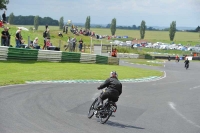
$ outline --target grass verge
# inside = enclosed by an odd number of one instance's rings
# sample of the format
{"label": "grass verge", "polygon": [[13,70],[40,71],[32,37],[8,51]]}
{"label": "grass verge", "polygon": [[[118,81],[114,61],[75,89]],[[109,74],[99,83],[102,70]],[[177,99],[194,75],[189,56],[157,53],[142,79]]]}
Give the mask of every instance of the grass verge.
{"label": "grass verge", "polygon": [[2,86],[12,84],[20,84],[25,83],[25,81],[49,80],[65,80],[86,79],[92,79],[103,80],[107,78],[108,78],[110,71],[115,70],[117,71],[119,75],[119,79],[135,79],[147,77],[152,76],[161,76],[164,74],[163,73],[159,71],[143,69],[130,67],[123,66],[107,65],[90,64],[70,63],[64,63],[42,62],[22,62],[4,61],[0,61],[0,68],[1,72],[0,77],[0,86]]}

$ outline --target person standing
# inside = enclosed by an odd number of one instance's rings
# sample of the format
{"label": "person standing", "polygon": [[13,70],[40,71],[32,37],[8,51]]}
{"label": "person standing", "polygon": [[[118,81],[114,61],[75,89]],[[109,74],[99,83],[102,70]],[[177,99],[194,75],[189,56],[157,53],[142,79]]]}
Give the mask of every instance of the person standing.
{"label": "person standing", "polygon": [[5,26],[4,31],[1,32],[2,35],[1,36],[2,43],[0,44],[3,46],[8,46],[8,39],[9,35],[8,30]]}
{"label": "person standing", "polygon": [[79,49],[80,53],[82,51],[83,43],[82,37],[79,41]]}
{"label": "person standing", "polygon": [[16,48],[20,48],[21,46],[21,42],[20,44],[21,40],[20,42],[21,36],[20,32],[21,34],[21,28],[20,30],[17,30],[15,38],[16,42]]}
{"label": "person standing", "polygon": [[48,24],[46,24],[45,28],[47,31],[48,27]]}
{"label": "person standing", "polygon": [[6,17],[5,10],[3,14],[2,13],[3,23],[6,23]]}
{"label": "person standing", "polygon": [[69,48],[70,50],[71,46],[70,47],[71,42],[70,44],[71,38],[69,37],[67,41],[67,44],[65,46],[65,51]]}
{"label": "person standing", "polygon": [[48,33],[47,28],[43,33],[44,42],[43,49],[43,50],[46,49],[46,45],[47,35],[48,34],[47,31]]}
{"label": "person standing", "polygon": [[72,47],[73,47],[72,51],[75,52],[76,44],[77,41],[75,36],[72,40],[73,44]]}
{"label": "person standing", "polygon": [[7,31],[8,37],[7,42],[7,46],[10,46],[10,42],[11,36],[9,32],[9,29],[11,28],[7,27]]}

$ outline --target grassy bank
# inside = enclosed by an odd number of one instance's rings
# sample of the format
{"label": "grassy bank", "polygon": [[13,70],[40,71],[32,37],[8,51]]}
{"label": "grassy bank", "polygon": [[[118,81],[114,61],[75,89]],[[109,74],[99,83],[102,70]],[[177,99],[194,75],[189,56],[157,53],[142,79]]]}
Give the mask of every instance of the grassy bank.
{"label": "grassy bank", "polygon": [[[195,45],[200,43],[199,38],[199,33],[191,32],[176,32],[175,37],[173,42],[179,44],[177,43],[181,43],[184,45],[190,44]],[[160,42],[171,43],[171,41],[169,39],[169,32],[167,31],[146,31],[144,39],[149,41],[150,42],[154,43],[155,42]],[[58,46],[59,40],[62,40],[62,45],[66,44],[68,37],[75,37],[75,35],[71,34],[70,30],[68,33],[69,34],[64,34],[63,33],[64,37],[58,37],[58,33],[61,32],[62,34],[62,30],[61,29],[60,31],[58,26],[49,26],[51,38],[52,43],[56,46]],[[43,43],[43,39],[42,34],[45,28],[45,26],[39,26],[39,27],[38,31],[32,32],[34,31],[22,31],[22,35],[25,40],[28,40],[28,36],[30,36],[30,40],[34,40],[35,37],[39,37],[39,43],[42,47]],[[140,31],[138,30],[129,30],[117,29],[116,31],[116,35],[121,36],[127,35],[130,38],[127,40],[131,40],[134,38],[140,38]],[[104,28],[91,28],[91,31],[93,31],[97,34],[102,35],[111,35],[111,33],[110,29]],[[14,38],[17,28],[17,26],[13,25],[5,25],[8,26],[11,28],[9,31],[10,32],[12,36],[11,40],[11,44],[15,44],[15,38]],[[76,37],[78,41],[81,37],[86,45],[90,45],[91,41],[90,37],[81,35],[77,36]],[[109,44],[110,41],[107,40],[107,38],[102,40],[104,44]],[[23,27],[29,28],[34,26],[31,25],[24,25]],[[99,41],[95,40],[93,40],[93,44],[96,43],[100,43]],[[119,40],[121,39],[116,39]]]}
{"label": "grassy bank", "polygon": [[96,79],[103,80],[107,78],[108,78],[110,71],[115,70],[117,71],[119,75],[119,79],[130,79],[130,78],[134,79],[152,76],[160,76],[164,73],[157,71],[153,70],[149,70],[136,68],[121,66],[108,65],[88,64],[66,63],[62,63],[40,62],[17,62],[5,61],[1,61],[0,64],[0,68],[1,72],[0,77],[0,86],[4,85],[25,83],[25,81],[47,80],[63,80],[84,79]]}

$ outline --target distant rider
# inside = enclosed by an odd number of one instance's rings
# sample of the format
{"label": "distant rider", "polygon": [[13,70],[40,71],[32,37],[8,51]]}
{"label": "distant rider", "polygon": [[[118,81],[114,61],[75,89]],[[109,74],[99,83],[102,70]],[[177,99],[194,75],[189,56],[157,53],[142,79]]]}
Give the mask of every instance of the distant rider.
{"label": "distant rider", "polygon": [[179,61],[179,57],[180,56],[176,55],[175,59],[178,63]]}
{"label": "distant rider", "polygon": [[116,72],[114,71],[113,70],[110,74],[110,78],[106,79],[106,81],[100,85],[97,89],[99,90],[104,88],[107,87],[107,88],[98,98],[98,102],[99,104],[97,108],[99,109],[103,107],[103,101],[108,98],[110,101],[117,102],[120,95],[121,95],[122,91],[122,85],[120,81],[118,80],[118,76]]}
{"label": "distant rider", "polygon": [[188,68],[189,66],[189,62],[188,58],[187,58],[184,63],[185,63],[185,68],[188,63]]}
{"label": "distant rider", "polygon": [[172,60],[171,59],[170,54],[168,57],[168,61]]}

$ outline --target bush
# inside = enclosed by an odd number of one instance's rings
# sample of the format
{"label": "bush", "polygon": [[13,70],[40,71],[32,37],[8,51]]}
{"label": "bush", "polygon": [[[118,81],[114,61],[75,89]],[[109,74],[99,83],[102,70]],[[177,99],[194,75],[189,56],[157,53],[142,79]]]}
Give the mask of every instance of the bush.
{"label": "bush", "polygon": [[145,59],[150,59],[154,60],[155,58],[149,54],[145,54],[144,57],[145,55]]}
{"label": "bush", "polygon": [[33,31],[33,27],[31,27],[30,26],[29,31]]}

